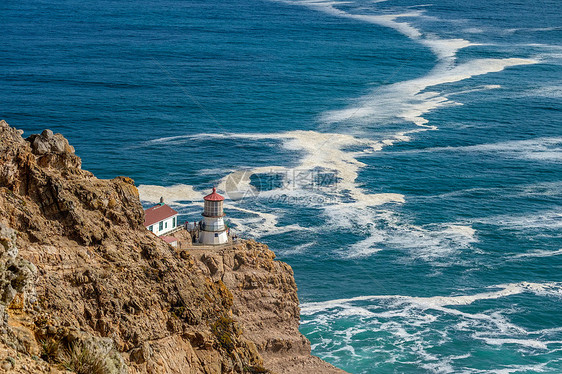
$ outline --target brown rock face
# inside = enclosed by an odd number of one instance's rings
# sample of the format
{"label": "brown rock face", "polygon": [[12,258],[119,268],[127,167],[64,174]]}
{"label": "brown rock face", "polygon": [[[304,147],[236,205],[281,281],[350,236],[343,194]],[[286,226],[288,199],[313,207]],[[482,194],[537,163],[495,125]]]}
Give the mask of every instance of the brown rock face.
{"label": "brown rock face", "polygon": [[2,335],[0,354],[11,355],[9,363],[0,360],[0,364],[20,372],[55,372],[62,365],[84,372],[84,356],[103,373],[252,373],[266,372],[263,366],[279,373],[334,373],[338,370],[311,356],[309,343],[298,331],[298,301],[290,266],[274,260],[274,254],[264,246],[253,242],[222,252],[193,253],[189,250],[179,253],[143,227],[144,214],[134,183],[130,178],[120,177],[110,180],[100,180],[81,168],[81,161],[65,138],[48,130],[23,140],[21,133],[0,120],[0,315]]}
{"label": "brown rock face", "polygon": [[277,373],[317,373],[336,374],[346,373],[311,355],[310,342],[298,331],[300,316],[299,301],[297,295],[297,288],[291,267],[285,263],[274,260],[276,255],[263,244],[251,240],[228,249],[217,250],[195,249],[190,251],[200,269],[207,275],[216,281],[222,281],[233,294],[233,305],[232,310],[235,319],[241,326],[245,336],[255,344],[267,368]]}

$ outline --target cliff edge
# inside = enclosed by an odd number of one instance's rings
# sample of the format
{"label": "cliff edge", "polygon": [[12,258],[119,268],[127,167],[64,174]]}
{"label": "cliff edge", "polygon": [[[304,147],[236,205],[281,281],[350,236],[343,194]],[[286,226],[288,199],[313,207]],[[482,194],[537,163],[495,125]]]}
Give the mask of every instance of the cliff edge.
{"label": "cliff edge", "polygon": [[0,121],[0,370],[18,373],[52,373],[68,371],[82,373],[345,373],[310,354],[310,343],[298,332],[299,311],[296,287],[291,268],[287,264],[274,260],[274,254],[263,244],[247,241],[227,249],[177,251],[143,228],[144,214],[134,182],[126,176],[104,181],[81,169],[81,161],[65,138],[48,130],[23,140],[21,132]]}

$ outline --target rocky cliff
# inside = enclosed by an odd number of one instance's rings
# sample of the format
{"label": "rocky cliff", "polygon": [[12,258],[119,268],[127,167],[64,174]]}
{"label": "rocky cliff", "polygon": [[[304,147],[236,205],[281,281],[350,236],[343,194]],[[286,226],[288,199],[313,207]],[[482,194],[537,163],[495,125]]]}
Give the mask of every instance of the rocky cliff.
{"label": "rocky cliff", "polygon": [[250,241],[222,250],[189,250],[179,252],[143,228],[144,215],[136,187],[130,178],[120,177],[110,180],[100,180],[81,168],[81,161],[65,138],[46,129],[42,134],[23,139],[21,133],[0,120],[0,369],[21,373],[70,371],[80,373],[343,373],[310,354],[310,343],[298,332],[299,310],[295,284],[291,267],[274,259],[274,255],[265,245]]}

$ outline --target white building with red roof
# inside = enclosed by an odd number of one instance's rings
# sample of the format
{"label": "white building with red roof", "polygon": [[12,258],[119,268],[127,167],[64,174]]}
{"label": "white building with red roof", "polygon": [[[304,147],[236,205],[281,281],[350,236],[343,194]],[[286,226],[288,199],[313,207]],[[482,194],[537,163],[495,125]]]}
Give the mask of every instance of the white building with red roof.
{"label": "white building with red roof", "polygon": [[227,228],[224,223],[224,218],[223,205],[224,197],[220,195],[216,192],[216,188],[213,188],[212,193],[204,197],[204,204],[203,219],[201,223],[199,234],[199,242],[208,245],[213,245],[224,244],[228,242]]}
{"label": "white building with red roof", "polygon": [[145,211],[145,219],[144,226],[150,231],[159,236],[161,236],[174,230],[178,227],[178,212],[173,209],[164,203],[162,198],[160,203],[146,210]]}

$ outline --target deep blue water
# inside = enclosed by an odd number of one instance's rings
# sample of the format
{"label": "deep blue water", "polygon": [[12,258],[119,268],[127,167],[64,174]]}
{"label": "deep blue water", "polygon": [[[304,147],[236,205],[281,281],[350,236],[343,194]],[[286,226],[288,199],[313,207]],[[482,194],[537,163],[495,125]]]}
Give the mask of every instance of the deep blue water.
{"label": "deep blue water", "polygon": [[241,235],[265,242],[295,270],[302,307],[302,332],[313,342],[313,353],[352,373],[419,372],[543,372],[562,373],[562,77],[562,4],[557,1],[442,1],[430,4],[408,0],[331,2],[325,1],[112,1],[5,1],[0,4],[3,21],[0,48],[0,117],[29,134],[48,128],[65,135],[83,159],[83,167],[106,179],[125,174],[134,178],[147,205],[163,196],[189,220],[198,218],[201,198],[215,183],[226,197],[236,198],[236,187],[250,195],[226,203],[230,223]]}

